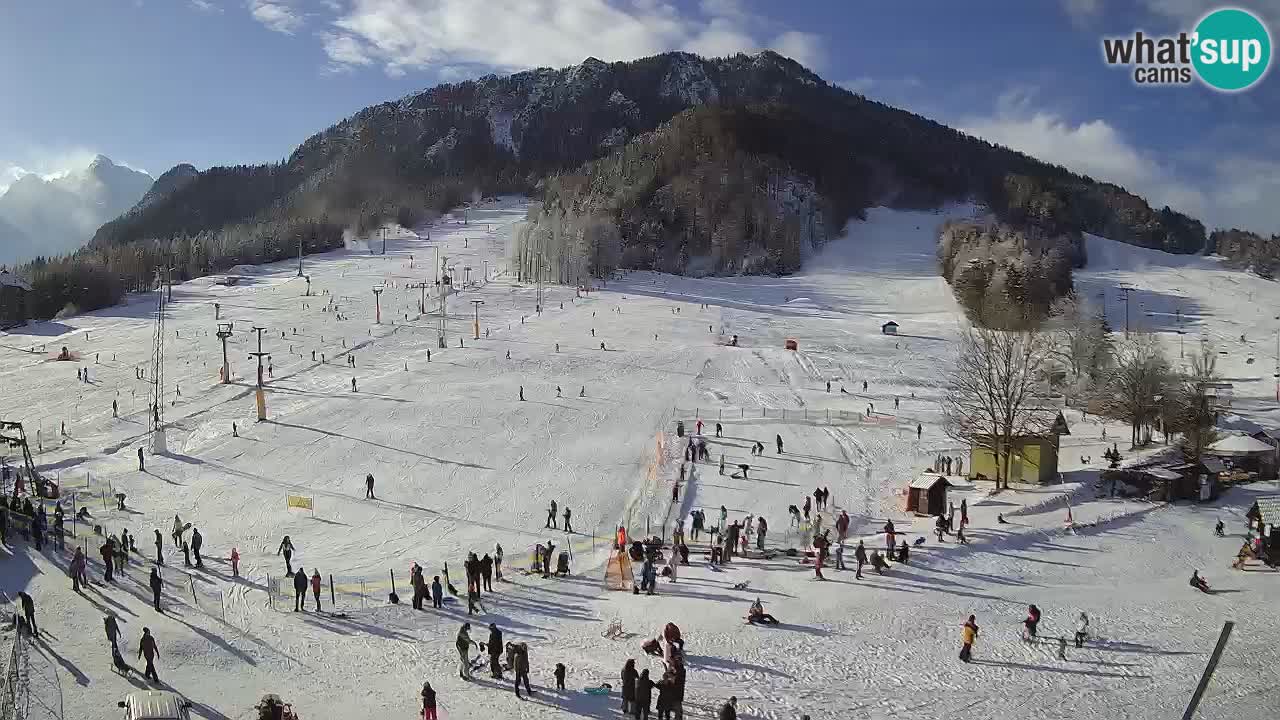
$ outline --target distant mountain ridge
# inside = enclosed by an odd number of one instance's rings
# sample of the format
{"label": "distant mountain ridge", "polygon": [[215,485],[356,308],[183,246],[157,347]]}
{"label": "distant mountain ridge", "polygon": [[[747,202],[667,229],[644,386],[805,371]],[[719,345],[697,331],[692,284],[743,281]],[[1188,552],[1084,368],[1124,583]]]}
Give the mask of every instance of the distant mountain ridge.
{"label": "distant mountain ridge", "polygon": [[99,226],[133,206],[154,182],[148,174],[115,163],[104,155],[98,155],[85,167],[48,179],[35,174],[23,175],[0,198],[0,256],[0,263],[11,263],[39,256],[55,256],[75,250],[88,241]]}
{"label": "distant mountain ridge", "polygon": [[[518,192],[562,202],[589,204],[592,235],[628,252],[584,254],[591,243],[563,241],[565,266],[600,274],[610,270],[606,256],[631,267],[657,267],[674,272],[790,272],[801,257],[796,247],[837,232],[847,220],[871,206],[929,208],[960,199],[984,203],[1003,223],[1054,237],[1083,231],[1169,252],[1201,252],[1206,242],[1202,224],[1168,208],[1155,209],[1117,185],[1098,182],[839,88],[787,57],[767,51],[712,59],[672,52],[628,62],[605,63],[594,58],[563,69],[541,69],[438,86],[365,109],[310,137],[281,163],[184,171],[129,212],[99,227],[89,245],[58,270],[102,277],[95,299],[150,286],[156,266],[174,264],[183,278],[219,271],[235,264],[268,262],[292,255],[300,240],[306,252],[340,247],[343,230],[367,231],[390,219],[406,225],[481,193]],[[706,186],[709,171],[726,167],[751,168],[754,186],[739,185],[752,199],[744,204],[724,192],[672,194],[680,188]],[[627,162],[663,152],[683,159],[657,174]],[[586,193],[561,177],[599,179],[607,183]],[[710,164],[699,159],[702,142],[726,150]],[[581,232],[586,227],[567,215],[548,224]],[[748,234],[733,244],[715,239],[740,228]],[[720,107],[727,113],[696,114],[672,125],[677,115]],[[70,301],[54,295],[43,310],[56,312]]]}

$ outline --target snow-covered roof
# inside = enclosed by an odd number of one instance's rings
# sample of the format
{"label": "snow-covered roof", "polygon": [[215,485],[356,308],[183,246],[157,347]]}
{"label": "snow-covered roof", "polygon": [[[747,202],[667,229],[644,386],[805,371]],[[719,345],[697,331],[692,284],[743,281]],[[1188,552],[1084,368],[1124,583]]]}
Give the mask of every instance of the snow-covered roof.
{"label": "snow-covered roof", "polygon": [[887,322],[882,324],[882,327],[886,327],[891,326],[897,327],[898,325],[899,324],[894,321],[891,320]]}
{"label": "snow-covered roof", "polygon": [[910,484],[910,488],[921,489],[927,489],[931,487],[939,481],[941,481],[950,485],[951,483],[946,477],[935,474],[925,474],[913,480]]}
{"label": "snow-covered roof", "polygon": [[1151,467],[1142,469],[1144,473],[1165,481],[1171,481],[1178,480],[1181,476],[1177,473],[1166,468],[1158,467]]}
{"label": "snow-covered roof", "polygon": [[1247,435],[1230,435],[1208,446],[1207,452],[1218,455],[1236,456],[1275,452],[1275,447]]}
{"label": "snow-covered roof", "polygon": [[29,291],[33,288],[24,279],[6,270],[0,270],[0,286],[5,286],[18,287],[25,291]]}
{"label": "snow-covered roof", "polygon": [[1272,497],[1260,497],[1256,501],[1263,522],[1269,525],[1273,525],[1280,524],[1280,496]]}

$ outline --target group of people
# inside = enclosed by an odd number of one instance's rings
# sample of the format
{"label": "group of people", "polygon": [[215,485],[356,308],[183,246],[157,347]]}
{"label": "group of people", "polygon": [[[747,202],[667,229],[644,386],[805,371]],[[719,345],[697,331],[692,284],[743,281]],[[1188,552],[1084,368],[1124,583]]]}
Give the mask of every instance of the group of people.
{"label": "group of people", "polygon": [[[958,658],[968,664],[972,659],[972,649],[979,633],[975,615],[970,615],[962,626],[961,635],[962,645]],[[1022,639],[1027,642],[1037,642],[1038,630],[1042,617],[1042,611],[1034,604],[1029,604],[1023,623]],[[1082,611],[1075,620],[1073,638],[1076,649],[1082,648],[1090,633],[1090,620],[1086,612]],[[1058,639],[1058,658],[1066,660],[1067,638],[1062,634]]]}
{"label": "group of people", "polygon": [[657,680],[652,679],[649,669],[637,670],[635,659],[626,659],[621,674],[622,713],[638,720],[648,720],[656,696],[656,711],[659,720],[683,720],[683,709],[686,680],[686,671],[684,659],[684,643],[678,627],[673,623],[667,623],[660,638],[651,639],[644,644],[645,652],[663,657],[663,675]]}
{"label": "group of people", "polygon": [[959,456],[953,457],[939,454],[935,459],[933,470],[938,473],[945,475],[963,475],[963,457]]}

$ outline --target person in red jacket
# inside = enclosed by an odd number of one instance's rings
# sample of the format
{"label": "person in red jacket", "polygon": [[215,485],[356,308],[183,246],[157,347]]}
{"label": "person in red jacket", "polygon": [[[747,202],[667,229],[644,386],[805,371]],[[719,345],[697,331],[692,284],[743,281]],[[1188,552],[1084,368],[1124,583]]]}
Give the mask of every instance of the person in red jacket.
{"label": "person in red jacket", "polygon": [[320,599],[322,580],[318,570],[314,570],[310,580],[311,587],[316,605],[316,611],[319,612],[321,610]]}

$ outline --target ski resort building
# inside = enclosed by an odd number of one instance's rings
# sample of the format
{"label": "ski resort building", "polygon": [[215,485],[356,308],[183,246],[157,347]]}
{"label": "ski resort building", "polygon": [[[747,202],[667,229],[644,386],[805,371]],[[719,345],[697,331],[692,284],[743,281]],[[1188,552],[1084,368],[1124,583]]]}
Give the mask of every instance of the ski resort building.
{"label": "ski resort building", "polygon": [[[1062,413],[1057,413],[1056,417],[1045,415],[1053,421],[1044,423],[1045,431],[1040,433],[1031,433],[1012,437],[1012,448],[1007,478],[1011,482],[1046,484],[1055,481],[1058,475],[1060,436],[1071,434]],[[970,456],[967,469],[969,477],[982,476],[993,479],[997,477],[997,456],[990,448],[997,444],[989,437],[983,436],[976,439],[970,448]]]}
{"label": "ski resort building", "polygon": [[897,335],[899,325],[893,321],[889,321],[881,325],[882,334],[889,335]]}
{"label": "ski resort building", "polygon": [[0,270],[0,329],[23,325],[26,321],[27,296],[32,287],[24,280],[6,270]]}

